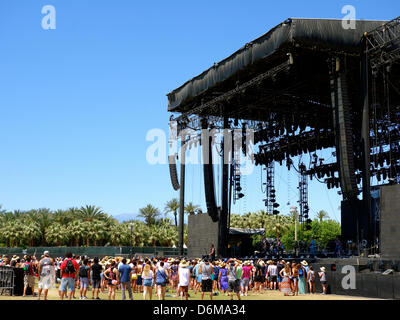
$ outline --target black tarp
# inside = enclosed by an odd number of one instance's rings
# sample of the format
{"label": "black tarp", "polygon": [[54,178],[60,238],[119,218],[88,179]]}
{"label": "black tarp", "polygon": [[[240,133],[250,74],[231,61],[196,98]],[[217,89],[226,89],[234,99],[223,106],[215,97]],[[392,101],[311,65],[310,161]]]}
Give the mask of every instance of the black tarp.
{"label": "black tarp", "polygon": [[228,79],[240,71],[260,60],[269,57],[280,49],[287,46],[301,46],[310,47],[320,50],[332,50],[340,52],[349,52],[356,53],[360,52],[361,46],[361,40],[364,33],[372,30],[380,26],[387,21],[376,21],[356,20],[356,29],[344,29],[342,25],[342,20],[320,19],[288,19],[265,34],[249,43],[227,58],[187,82],[167,95],[168,97],[168,111],[172,112],[176,111],[180,111],[180,106],[188,99],[193,98]]}

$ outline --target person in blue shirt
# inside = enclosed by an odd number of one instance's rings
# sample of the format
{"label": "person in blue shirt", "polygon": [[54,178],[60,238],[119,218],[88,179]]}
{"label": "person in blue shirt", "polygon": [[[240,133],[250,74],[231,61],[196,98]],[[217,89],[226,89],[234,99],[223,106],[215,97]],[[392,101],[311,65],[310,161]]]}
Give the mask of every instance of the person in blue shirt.
{"label": "person in blue shirt", "polygon": [[310,252],[312,256],[315,256],[315,251],[317,244],[314,238],[312,238],[310,242]]}
{"label": "person in blue shirt", "polygon": [[120,275],[121,288],[122,296],[122,300],[126,300],[125,292],[126,288],[128,291],[130,301],[131,300],[133,300],[132,291],[130,281],[131,271],[132,271],[131,267],[127,264],[126,263],[127,261],[124,257],[122,260],[122,264],[118,267],[118,271]]}

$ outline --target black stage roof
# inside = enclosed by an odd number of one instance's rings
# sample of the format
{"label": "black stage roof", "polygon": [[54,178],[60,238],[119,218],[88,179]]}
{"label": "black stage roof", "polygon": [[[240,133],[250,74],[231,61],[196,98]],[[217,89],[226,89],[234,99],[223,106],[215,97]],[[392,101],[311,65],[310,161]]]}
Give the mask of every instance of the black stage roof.
{"label": "black stage roof", "polygon": [[286,20],[262,36],[248,43],[236,52],[168,94],[168,112],[189,112],[199,104],[199,99],[204,99],[202,103],[210,99],[220,92],[225,92],[234,88],[240,83],[247,81],[268,70],[273,66],[287,59],[288,52],[307,49],[320,52],[333,52],[348,55],[359,55],[361,51],[361,40],[365,32],[371,31],[388,21],[374,21],[356,20],[356,29],[343,29],[342,20],[322,19],[300,19],[294,18]]}

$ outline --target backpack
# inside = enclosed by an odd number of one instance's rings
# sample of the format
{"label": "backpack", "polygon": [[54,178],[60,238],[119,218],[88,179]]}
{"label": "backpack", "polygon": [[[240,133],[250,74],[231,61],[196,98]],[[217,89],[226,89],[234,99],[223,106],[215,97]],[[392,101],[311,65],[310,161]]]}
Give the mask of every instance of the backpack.
{"label": "backpack", "polygon": [[24,274],[27,275],[32,275],[33,273],[33,265],[32,267],[33,263],[31,262],[26,262],[24,266]]}
{"label": "backpack", "polygon": [[73,274],[75,273],[75,269],[74,265],[72,261],[72,259],[68,259],[66,264],[65,273],[69,274]]}
{"label": "backpack", "polygon": [[83,278],[87,278],[88,276],[88,274],[87,269],[85,265],[82,265],[79,269],[79,277]]}

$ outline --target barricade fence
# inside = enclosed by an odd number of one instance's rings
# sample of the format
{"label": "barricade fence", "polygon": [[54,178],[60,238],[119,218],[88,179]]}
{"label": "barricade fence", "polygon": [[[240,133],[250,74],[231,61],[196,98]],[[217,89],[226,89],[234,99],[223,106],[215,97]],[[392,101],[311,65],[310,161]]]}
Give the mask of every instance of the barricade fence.
{"label": "barricade fence", "polygon": [[0,295],[8,294],[9,295],[13,295],[14,293],[14,268],[10,267],[0,266]]}

